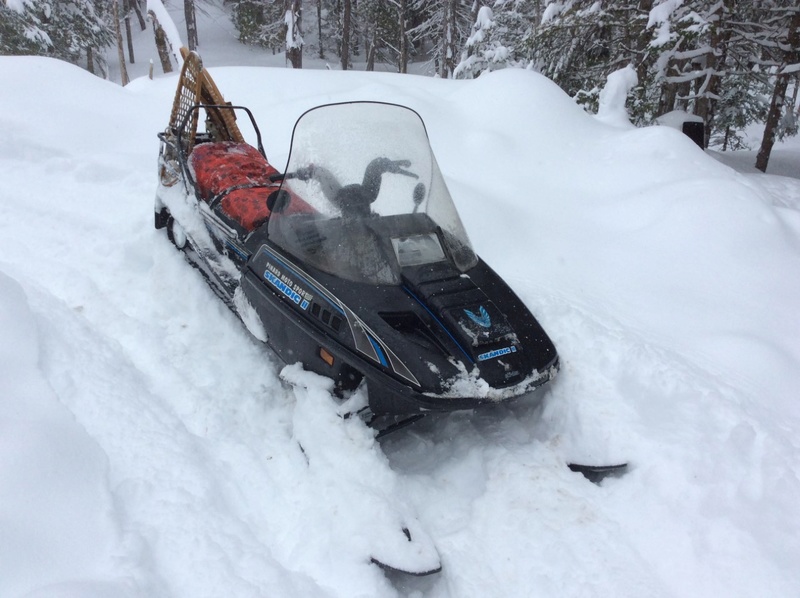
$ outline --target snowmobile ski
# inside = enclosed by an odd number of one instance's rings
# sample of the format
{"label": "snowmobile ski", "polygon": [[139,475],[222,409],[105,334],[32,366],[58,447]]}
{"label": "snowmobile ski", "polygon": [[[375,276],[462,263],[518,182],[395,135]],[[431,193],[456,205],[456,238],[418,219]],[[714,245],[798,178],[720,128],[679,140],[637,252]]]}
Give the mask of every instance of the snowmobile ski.
{"label": "snowmobile ski", "polygon": [[598,484],[607,477],[620,477],[627,473],[628,463],[624,463],[611,465],[587,465],[583,464],[569,463],[568,466],[570,470],[581,474],[588,480],[593,483]]}

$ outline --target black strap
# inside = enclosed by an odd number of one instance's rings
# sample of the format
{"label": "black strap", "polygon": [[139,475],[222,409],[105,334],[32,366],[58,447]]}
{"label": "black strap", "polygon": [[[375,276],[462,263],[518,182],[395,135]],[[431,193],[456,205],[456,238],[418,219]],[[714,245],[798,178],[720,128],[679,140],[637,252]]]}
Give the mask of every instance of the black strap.
{"label": "black strap", "polygon": [[225,196],[232,192],[244,189],[263,188],[271,188],[276,186],[270,183],[251,183],[249,184],[245,184],[233,186],[212,197],[208,202],[209,207],[213,210],[222,200]]}

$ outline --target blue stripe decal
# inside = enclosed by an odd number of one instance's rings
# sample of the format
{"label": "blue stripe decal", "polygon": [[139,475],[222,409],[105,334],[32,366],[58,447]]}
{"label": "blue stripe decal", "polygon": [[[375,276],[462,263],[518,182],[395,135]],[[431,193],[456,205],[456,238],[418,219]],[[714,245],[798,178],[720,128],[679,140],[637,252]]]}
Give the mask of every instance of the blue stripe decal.
{"label": "blue stripe decal", "polygon": [[288,270],[297,278],[303,281],[308,286],[312,287],[316,291],[316,295],[320,296],[326,300],[334,309],[344,316],[346,315],[339,305],[335,303],[328,297],[328,293],[321,290],[319,286],[309,281],[307,277],[297,271],[297,269],[289,265],[272,251],[265,246],[263,248],[265,252],[269,254],[271,258],[284,268]]}
{"label": "blue stripe decal", "polygon": [[381,347],[377,342],[377,341],[373,339],[371,335],[366,335],[375,350],[381,363],[384,367],[388,367],[388,363],[384,355],[383,351]]}
{"label": "blue stripe decal", "polygon": [[474,364],[475,362],[470,355],[433,312],[429,309],[427,305],[422,301],[407,287],[403,285],[402,289],[420,304],[449,337],[462,352],[470,363]]}
{"label": "blue stripe decal", "polygon": [[244,260],[247,260],[249,256],[240,250],[234,245],[229,241],[226,241],[226,246],[233,250],[236,254]]}

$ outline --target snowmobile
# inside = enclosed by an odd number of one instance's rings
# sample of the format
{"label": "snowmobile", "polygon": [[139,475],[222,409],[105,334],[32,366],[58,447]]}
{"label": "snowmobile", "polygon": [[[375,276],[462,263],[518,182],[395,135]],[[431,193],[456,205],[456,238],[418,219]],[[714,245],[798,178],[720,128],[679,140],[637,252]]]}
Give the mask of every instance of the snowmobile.
{"label": "snowmobile", "polygon": [[[347,102],[316,107],[301,115],[293,130],[288,162],[282,173],[267,161],[259,129],[250,109],[226,103],[196,53],[186,53],[169,125],[161,134],[155,223],[203,274],[214,291],[238,313],[250,331],[287,363],[301,362],[306,369],[333,379],[340,394],[367,383],[368,406],[363,415],[384,434],[430,413],[472,409],[529,395],[553,379],[560,366],[555,345],[522,301],[474,251],[435,160],[421,116],[405,106],[375,102]],[[254,144],[245,143],[236,116],[252,130]],[[205,132],[197,131],[201,116],[205,114]]]}

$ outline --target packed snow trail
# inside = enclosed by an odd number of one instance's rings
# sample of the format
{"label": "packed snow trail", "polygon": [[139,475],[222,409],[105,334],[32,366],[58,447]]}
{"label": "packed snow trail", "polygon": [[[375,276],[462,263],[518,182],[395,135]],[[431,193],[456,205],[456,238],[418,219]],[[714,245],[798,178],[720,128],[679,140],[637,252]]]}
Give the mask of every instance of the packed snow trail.
{"label": "packed snow trail", "polygon": [[[800,525],[796,390],[800,386],[799,301],[800,232],[796,180],[742,176],[714,162],[671,130],[611,130],[581,112],[554,85],[529,72],[500,72],[469,83],[361,73],[298,72],[269,69],[220,69],[212,74],[228,99],[250,106],[263,127],[269,159],[281,168],[294,121],[304,109],[325,101],[372,99],[407,103],[424,117],[436,154],[476,250],[514,287],[554,339],[562,357],[562,372],[538,408],[524,401],[477,413],[432,419],[389,436],[378,446],[360,421],[342,421],[324,383],[282,363],[252,336],[152,224],[158,131],[166,124],[176,79],[138,80],[123,89],[53,60],[2,57],[0,126],[7,134],[0,150],[0,300],[3,353],[0,401],[0,553],[1,595],[100,596],[494,596],[791,596],[800,585]],[[436,547],[444,570],[424,580],[391,580],[369,561],[380,535],[367,531],[362,512],[371,512],[383,531],[415,523]],[[630,473],[596,486],[564,467],[570,461],[603,463],[629,459]]]}
{"label": "packed snow trail", "polygon": [[[305,508],[298,509],[290,528],[301,539],[292,552],[305,550],[343,553],[352,550],[347,560],[358,562],[376,561],[395,570],[417,574],[433,572],[440,568],[439,557],[431,540],[422,528],[410,507],[398,498],[401,494],[400,483],[375,440],[375,434],[357,417],[344,417],[352,412],[348,402],[337,409],[331,380],[304,371],[299,364],[285,367],[280,376],[292,385],[295,402],[293,418],[293,439],[302,451],[307,463],[308,474],[304,480],[308,494],[315,497]],[[306,543],[304,539],[313,536],[316,531],[328,527],[333,545],[329,546]],[[349,400],[363,405],[367,400],[354,396]],[[340,566],[335,562],[331,562],[334,569]]]}

